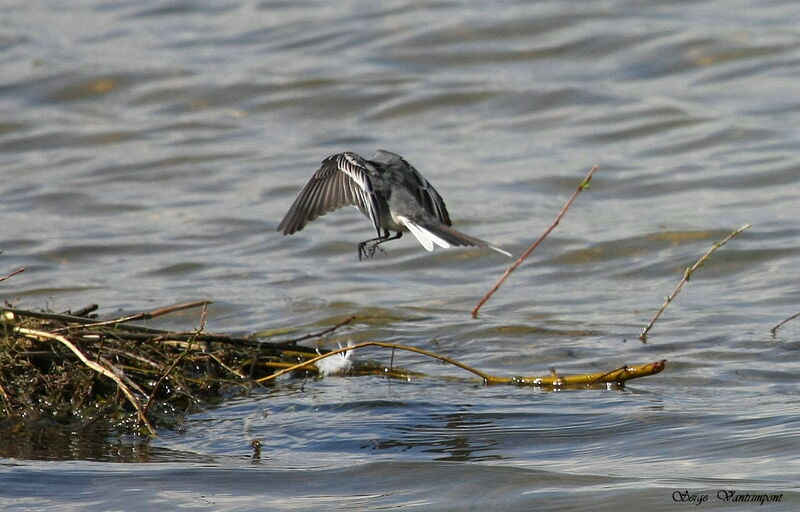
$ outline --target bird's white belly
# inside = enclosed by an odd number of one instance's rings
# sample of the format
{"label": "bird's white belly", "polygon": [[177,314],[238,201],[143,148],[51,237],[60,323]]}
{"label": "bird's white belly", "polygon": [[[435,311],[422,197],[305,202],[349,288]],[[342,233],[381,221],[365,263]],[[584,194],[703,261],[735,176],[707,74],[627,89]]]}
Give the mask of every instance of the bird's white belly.
{"label": "bird's white belly", "polygon": [[399,232],[409,231],[405,224],[393,215],[386,215],[387,218],[383,221],[383,227],[391,231]]}

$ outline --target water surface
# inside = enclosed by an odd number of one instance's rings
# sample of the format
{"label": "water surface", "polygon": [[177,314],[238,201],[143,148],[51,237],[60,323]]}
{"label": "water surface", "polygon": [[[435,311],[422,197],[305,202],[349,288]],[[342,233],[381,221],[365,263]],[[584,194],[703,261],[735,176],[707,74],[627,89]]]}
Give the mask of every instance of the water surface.
{"label": "water surface", "polygon": [[[797,379],[800,320],[770,334],[770,327],[799,310],[800,210],[799,6],[793,2],[711,1],[672,3],[648,1],[528,2],[321,2],[133,3],[113,0],[81,2],[5,2],[0,14],[0,275],[24,265],[28,270],[0,284],[0,297],[22,308],[74,309],[96,301],[105,315],[136,312],[188,300],[212,298],[208,329],[215,332],[252,332],[299,325],[328,326],[351,314],[367,317],[322,343],[378,339],[433,349],[499,375],[587,372],[668,358],[667,371],[617,390],[546,392],[435,379],[391,383],[376,377],[291,381],[222,404],[151,440],[65,434],[57,444],[27,438],[0,459],[0,501],[8,510],[149,510],[162,506],[216,510],[297,509],[482,509],[615,510],[628,502],[672,511],[695,505],[673,501],[674,490],[710,495],[702,509],[732,509],[716,497],[719,489],[784,493],[783,502],[764,505],[769,510],[796,510],[800,432]],[[325,216],[290,238],[273,231],[298,191],[325,156],[347,150],[369,156],[379,147],[405,155],[442,193],[457,228],[519,254],[545,229],[592,164],[602,168],[557,229],[472,321],[468,313],[509,263],[497,253],[477,250],[424,251],[409,235],[385,246],[386,254],[364,263],[356,259],[356,243],[373,235],[367,221],[350,209]],[[684,272],[712,244],[746,222],[754,226],[715,254],[693,277],[642,345],[635,337]],[[398,364],[434,375],[461,374],[415,355],[403,354]],[[168,317],[160,325],[184,329],[197,324],[196,311]],[[265,444],[260,460],[252,460],[249,442],[256,437]],[[386,352],[362,353],[362,357],[386,360]]]}

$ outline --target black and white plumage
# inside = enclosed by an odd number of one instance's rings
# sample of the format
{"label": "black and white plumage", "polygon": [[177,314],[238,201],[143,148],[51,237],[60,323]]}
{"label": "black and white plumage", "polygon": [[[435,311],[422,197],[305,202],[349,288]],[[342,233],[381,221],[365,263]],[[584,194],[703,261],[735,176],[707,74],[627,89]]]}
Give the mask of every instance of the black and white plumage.
{"label": "black and white plumage", "polygon": [[[348,205],[354,206],[368,218],[379,235],[358,244],[359,259],[372,256],[379,245],[387,241],[401,238],[403,231],[410,231],[425,249],[432,252],[434,244],[443,248],[456,247],[482,247],[489,248],[510,257],[510,253],[498,247],[455,230],[451,227],[451,221],[443,200],[430,183],[411,165],[398,155],[380,149],[370,161],[350,151],[327,157],[298,195],[276,230],[287,236],[303,229],[307,223],[329,212]],[[390,231],[397,233],[390,237]]]}

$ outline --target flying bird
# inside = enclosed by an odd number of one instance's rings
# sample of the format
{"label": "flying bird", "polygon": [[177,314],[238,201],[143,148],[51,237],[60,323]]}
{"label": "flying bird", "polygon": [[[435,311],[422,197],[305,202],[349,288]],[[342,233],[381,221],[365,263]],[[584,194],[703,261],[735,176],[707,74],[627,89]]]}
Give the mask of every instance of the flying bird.
{"label": "flying bird", "polygon": [[449,215],[442,198],[434,188],[418,171],[399,155],[383,150],[378,150],[370,161],[352,152],[346,152],[329,156],[301,190],[276,230],[287,236],[303,229],[307,223],[327,213],[348,205],[354,206],[368,218],[377,232],[378,236],[358,244],[358,258],[372,257],[381,244],[401,237],[403,232],[410,231],[426,250],[433,251],[434,244],[444,248],[455,247],[477,247],[488,248],[510,257],[510,253],[496,246],[453,229]]}

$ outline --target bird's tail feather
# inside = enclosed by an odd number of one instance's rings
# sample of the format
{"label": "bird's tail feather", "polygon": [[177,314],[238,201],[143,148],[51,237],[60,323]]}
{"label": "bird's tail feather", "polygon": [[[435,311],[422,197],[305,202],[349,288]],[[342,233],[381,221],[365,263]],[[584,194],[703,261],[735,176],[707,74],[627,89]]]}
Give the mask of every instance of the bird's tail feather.
{"label": "bird's tail feather", "polygon": [[448,248],[452,246],[461,247],[482,247],[491,249],[512,258],[510,253],[494,245],[474,237],[467,235],[441,223],[431,222],[416,222],[405,217],[399,218],[425,249],[431,252],[435,244],[443,248]]}

